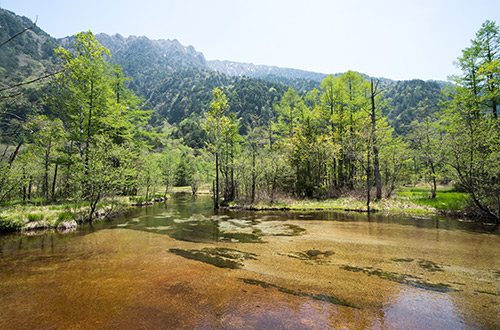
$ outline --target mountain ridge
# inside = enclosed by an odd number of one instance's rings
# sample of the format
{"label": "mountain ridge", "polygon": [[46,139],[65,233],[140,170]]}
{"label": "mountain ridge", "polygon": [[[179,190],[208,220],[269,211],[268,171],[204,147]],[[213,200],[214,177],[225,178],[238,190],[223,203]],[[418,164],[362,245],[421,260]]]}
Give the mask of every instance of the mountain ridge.
{"label": "mountain ridge", "polygon": [[[249,123],[251,114],[263,114],[267,118],[272,108],[287,88],[292,87],[301,93],[305,93],[321,87],[321,82],[327,74],[296,69],[219,60],[207,61],[203,53],[198,51],[192,46],[185,46],[175,39],[152,40],[144,36],[132,36],[124,37],[118,33],[113,35],[98,33],[95,38],[112,53],[111,61],[122,66],[124,74],[131,79],[128,87],[145,99],[145,106],[155,110],[155,118],[161,121],[166,119],[171,123],[177,123],[193,115],[202,115],[211,101],[213,87],[220,87],[226,93],[238,115],[246,118],[245,122]],[[36,27],[0,48],[0,69],[1,74],[0,81],[4,86],[10,83],[23,81],[29,77],[38,76],[49,66],[57,63],[57,57],[53,55],[53,49],[58,46],[69,47],[74,40],[74,36],[57,39],[53,38],[38,27]],[[405,126],[418,116],[417,112],[411,109],[428,108],[433,112],[439,110],[434,101],[441,96],[440,91],[444,85],[436,86],[432,81],[404,84],[415,80],[396,81],[384,78],[378,78],[386,87],[389,105],[395,110],[388,118],[401,127],[400,132],[404,132]],[[9,27],[9,29],[0,29],[0,40],[5,40],[34,23],[27,18],[19,16],[12,12],[0,8],[0,25]],[[264,102],[266,97],[272,98],[268,103]],[[417,97],[407,97],[408,93]],[[8,75],[11,79],[6,81]]]}

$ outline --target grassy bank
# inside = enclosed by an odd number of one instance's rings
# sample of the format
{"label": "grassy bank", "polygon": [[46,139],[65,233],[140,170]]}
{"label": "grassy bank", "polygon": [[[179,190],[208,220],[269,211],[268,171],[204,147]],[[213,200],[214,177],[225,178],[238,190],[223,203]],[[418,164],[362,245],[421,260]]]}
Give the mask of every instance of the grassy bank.
{"label": "grassy bank", "polygon": [[[467,206],[468,194],[457,192],[452,189],[438,189],[436,198],[430,198],[431,194],[429,189],[423,188],[404,188],[395,192],[394,196],[387,199],[375,200],[370,203],[370,209],[381,212],[399,214],[428,215],[450,211],[456,213],[465,210]],[[305,211],[312,210],[331,210],[346,211],[367,212],[366,200],[362,198],[350,197],[341,197],[341,198],[322,200],[295,200],[291,199],[278,201],[272,204],[263,202],[250,205],[234,203],[232,207],[242,207],[247,209],[260,210],[276,210],[281,209]]]}
{"label": "grassy bank", "polygon": [[[87,202],[77,203],[67,201],[60,203],[44,205],[40,202],[32,204],[13,204],[0,208],[0,232],[53,228],[66,229],[70,227],[76,227],[76,223],[84,222],[88,216],[89,206]],[[430,198],[430,190],[425,188],[405,188],[395,192],[392,198],[373,201],[370,205],[371,210],[392,214],[431,215],[442,212],[448,212],[459,213],[467,208],[468,194],[457,192],[451,189],[438,189],[436,198]],[[367,212],[366,202],[363,198],[347,197],[334,199],[322,200],[295,200],[291,199],[281,200],[274,203],[260,203],[249,205],[236,202],[231,206],[255,210],[278,210],[282,209],[303,211],[314,210],[329,210]],[[118,197],[100,202],[97,207],[97,219],[102,219],[119,215],[134,207],[133,205],[144,203],[144,198],[139,196],[133,197]],[[191,193],[190,187],[175,187],[169,191],[175,193]],[[210,194],[209,186],[203,186],[196,194]]]}
{"label": "grassy bank", "polygon": [[[0,232],[57,228],[63,230],[76,228],[77,224],[88,220],[90,207],[88,202],[74,203],[76,202],[67,201],[56,203],[46,203],[45,205],[40,201],[32,204],[13,203],[0,208]],[[94,217],[98,220],[115,216],[122,214],[133,207],[132,204],[137,202],[138,197],[117,197],[104,200],[98,203]]]}
{"label": "grassy bank", "polygon": [[[64,201],[56,203],[49,203],[42,200],[37,200],[29,203],[13,202],[7,205],[0,207],[0,232],[10,232],[14,231],[56,228],[64,230],[68,228],[76,228],[77,224],[87,221],[90,207],[88,202],[81,202],[77,203],[70,201]],[[102,201],[97,205],[96,212],[96,220],[118,216],[137,206],[149,205],[160,200],[165,194],[156,194],[146,201],[144,196],[145,192],[137,196],[122,196],[110,198]],[[192,189],[189,185],[185,187],[173,187],[169,189],[169,193],[192,193]],[[197,194],[210,194],[210,185],[202,185],[197,189]],[[167,198],[171,195],[167,193]]]}

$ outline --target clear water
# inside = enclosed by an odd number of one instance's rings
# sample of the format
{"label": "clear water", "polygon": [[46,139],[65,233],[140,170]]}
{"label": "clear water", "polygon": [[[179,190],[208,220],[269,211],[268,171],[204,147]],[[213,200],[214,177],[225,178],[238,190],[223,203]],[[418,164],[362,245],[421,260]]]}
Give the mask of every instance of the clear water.
{"label": "clear water", "polygon": [[112,222],[100,222],[69,234],[53,232],[29,236],[17,234],[0,236],[0,329],[489,329],[500,328],[500,239],[498,227],[463,222],[455,219],[369,216],[363,214],[284,212],[213,212],[209,198],[180,196],[164,204],[136,210],[133,214]]}

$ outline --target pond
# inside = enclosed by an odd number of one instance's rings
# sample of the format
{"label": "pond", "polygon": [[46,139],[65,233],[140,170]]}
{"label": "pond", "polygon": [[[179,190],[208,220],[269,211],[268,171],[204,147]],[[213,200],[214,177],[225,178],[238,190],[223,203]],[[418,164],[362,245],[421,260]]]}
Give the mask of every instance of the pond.
{"label": "pond", "polygon": [[128,216],[112,222],[100,222],[67,234],[52,232],[24,235],[0,235],[0,329],[336,329],[500,329],[500,230],[497,226],[479,225],[455,219],[373,215],[329,212],[274,212],[212,211],[209,197],[178,196],[164,204],[138,209]]}

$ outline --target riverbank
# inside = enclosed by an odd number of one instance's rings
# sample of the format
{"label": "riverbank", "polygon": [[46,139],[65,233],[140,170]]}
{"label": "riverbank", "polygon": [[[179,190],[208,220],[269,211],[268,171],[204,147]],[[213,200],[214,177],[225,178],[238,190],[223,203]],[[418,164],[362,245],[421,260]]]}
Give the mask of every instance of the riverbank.
{"label": "riverbank", "polygon": [[[89,210],[89,202],[82,202],[64,201],[55,203],[45,202],[41,200],[37,200],[30,203],[14,203],[0,208],[0,232],[33,231],[55,229],[59,231],[64,232],[75,230],[80,223],[88,222]],[[134,196],[117,196],[101,201],[98,205],[95,213],[93,217],[93,222],[119,217],[138,207],[147,206],[163,202],[170,198],[170,194],[192,194],[192,187],[187,186],[185,187],[171,187],[168,194],[166,196],[156,194],[154,197],[145,200],[144,195]],[[197,195],[211,195],[210,185],[205,184],[199,187],[196,192]]]}
{"label": "riverbank", "polygon": [[[438,189],[436,198],[430,198],[430,190],[423,188],[406,188],[395,192],[393,197],[384,199],[371,201],[370,206],[370,212],[380,212],[386,214],[402,214],[419,216],[426,215],[439,215],[443,214],[461,216],[466,215],[465,211],[467,207],[468,199],[468,194],[459,192],[452,189]],[[279,200],[273,203],[265,202],[260,202],[253,204],[237,201],[232,203],[228,208],[235,209],[242,209],[258,211],[273,210],[318,211],[369,212],[365,200],[359,196],[349,196],[334,199],[320,200],[295,200],[291,198]]]}
{"label": "riverbank", "polygon": [[[84,223],[89,221],[89,213],[90,207],[88,202],[77,203],[66,201],[65,202],[44,204],[40,202],[32,204],[21,204],[11,205],[0,209],[0,232],[31,231],[55,229],[59,231],[64,232],[76,230],[78,224]],[[108,199],[102,201],[97,205],[95,213],[92,218],[92,222],[108,219],[112,219],[123,215],[137,207],[151,205],[166,201],[166,198],[160,197],[156,197],[145,201],[143,197],[130,196],[132,197],[121,196]]]}
{"label": "riverbank", "polygon": [[[28,205],[17,204],[0,209],[0,232],[29,231],[55,229],[62,232],[75,230],[79,224],[88,221],[88,203],[73,203],[69,202],[44,205],[40,204]],[[452,189],[438,189],[436,198],[430,198],[430,190],[423,188],[406,188],[395,192],[393,198],[371,201],[370,206],[370,212],[379,212],[385,214],[403,214],[413,216],[440,215],[466,216],[465,210],[467,206],[468,194],[457,192]],[[231,209],[241,209],[258,211],[275,210],[320,211],[367,212],[366,202],[362,197],[348,196],[335,199],[321,200],[296,200],[289,198],[270,203],[262,202],[251,204],[235,201],[228,207]],[[143,197],[134,196],[128,197],[122,196],[99,202],[93,221],[99,221],[105,219],[111,219],[123,215],[137,207],[146,206],[165,201],[165,199],[158,197],[145,201]],[[170,190],[170,194],[183,193],[191,193],[190,187],[175,187]],[[198,190],[197,194],[211,195],[208,185]]]}

